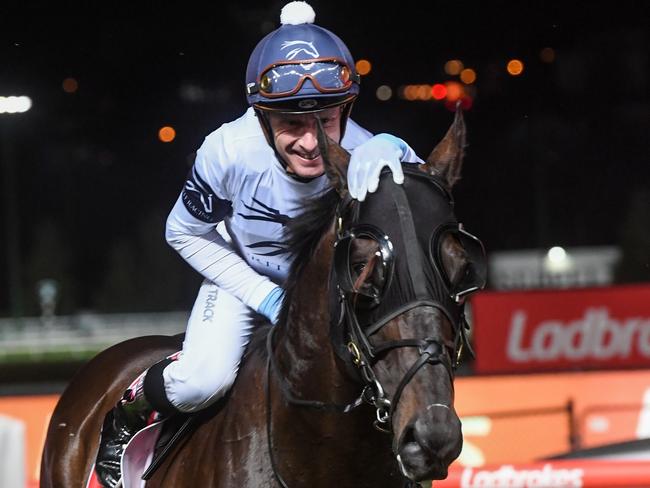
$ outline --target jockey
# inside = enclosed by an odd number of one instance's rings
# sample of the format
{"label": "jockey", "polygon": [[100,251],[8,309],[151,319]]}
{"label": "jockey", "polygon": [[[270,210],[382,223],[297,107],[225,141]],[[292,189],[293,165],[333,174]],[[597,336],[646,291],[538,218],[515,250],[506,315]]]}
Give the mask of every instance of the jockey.
{"label": "jockey", "polygon": [[154,365],[137,378],[105,420],[95,468],[103,485],[112,488],[120,481],[120,459],[127,442],[156,413],[163,418],[177,412],[195,412],[210,405],[223,396],[233,384],[253,327],[251,310],[263,315],[275,325],[284,295],[282,286],[291,264],[284,245],[284,225],[299,213],[305,200],[318,195],[330,186],[317,143],[317,116],[328,136],[352,153],[348,174],[348,185],[351,196],[360,200],[378,188],[380,170],[388,165],[397,184],[404,182],[400,161],[421,161],[404,141],[386,133],[374,136],[348,118],[359,89],[360,78],[348,48],[335,34],[313,23],[316,15],[310,5],[301,1],[292,1],[281,10],[281,26],[259,41],[248,61],[245,87],[249,108],[240,118],[225,124],[207,136],[197,152],[195,163],[167,220],[166,237],[169,244],[205,278],[190,316],[181,353]]}

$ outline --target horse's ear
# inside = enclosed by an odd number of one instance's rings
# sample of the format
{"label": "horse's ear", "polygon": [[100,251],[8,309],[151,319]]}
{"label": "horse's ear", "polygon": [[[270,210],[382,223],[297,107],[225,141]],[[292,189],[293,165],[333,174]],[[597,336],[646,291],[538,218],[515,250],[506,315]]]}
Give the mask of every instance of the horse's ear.
{"label": "horse's ear", "polygon": [[328,137],[323,128],[321,120],[317,116],[317,123],[318,127],[317,136],[319,149],[324,162],[325,171],[329,179],[331,185],[338,193],[342,198],[345,197],[348,191],[347,184],[347,171],[350,158],[350,154],[345,149],[332,139]]}
{"label": "horse's ear", "polygon": [[466,143],[466,130],[463,116],[460,104],[457,104],[454,121],[444,137],[433,150],[429,156],[426,163],[420,166],[420,168],[430,174],[442,176],[446,181],[450,189],[461,177],[461,173],[464,154],[464,150]]}

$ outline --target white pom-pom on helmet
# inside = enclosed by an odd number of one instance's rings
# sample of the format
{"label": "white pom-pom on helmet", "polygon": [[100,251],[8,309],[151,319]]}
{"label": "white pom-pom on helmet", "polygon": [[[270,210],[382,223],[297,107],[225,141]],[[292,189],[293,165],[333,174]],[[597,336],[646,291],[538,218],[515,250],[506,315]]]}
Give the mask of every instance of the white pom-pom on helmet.
{"label": "white pom-pom on helmet", "polygon": [[350,105],[359,93],[360,76],[356,71],[354,61],[347,47],[340,38],[328,30],[314,24],[315,14],[311,6],[305,2],[293,1],[284,6],[281,13],[281,26],[263,38],[257,45],[249,58],[246,74],[246,93],[248,103],[259,110],[273,110],[292,113],[303,113],[319,111],[334,106],[346,104]]}
{"label": "white pom-pom on helmet", "polygon": [[284,6],[281,11],[280,21],[282,25],[288,24],[295,25],[306,23],[312,24],[315,20],[315,13],[312,7],[307,3],[303,1],[292,1]]}

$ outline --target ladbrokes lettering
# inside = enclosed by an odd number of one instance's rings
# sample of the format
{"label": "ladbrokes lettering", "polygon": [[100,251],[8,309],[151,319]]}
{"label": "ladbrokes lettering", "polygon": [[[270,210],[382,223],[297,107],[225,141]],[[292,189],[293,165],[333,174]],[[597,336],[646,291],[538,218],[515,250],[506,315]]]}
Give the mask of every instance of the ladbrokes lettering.
{"label": "ladbrokes lettering", "polygon": [[540,469],[516,469],[510,465],[505,465],[495,470],[466,468],[463,472],[460,485],[463,488],[514,487],[547,488],[560,487],[564,488],[573,487],[579,488],[583,486],[584,469],[554,469],[550,464],[546,464]]}
{"label": "ladbrokes lettering", "polygon": [[553,319],[530,324],[525,310],[517,310],[513,312],[508,333],[507,352],[508,359],[514,363],[535,362],[598,360],[627,359],[633,357],[650,358],[650,317],[637,317],[619,318],[611,317],[608,309],[604,307],[586,308],[582,317],[576,320],[565,322]]}

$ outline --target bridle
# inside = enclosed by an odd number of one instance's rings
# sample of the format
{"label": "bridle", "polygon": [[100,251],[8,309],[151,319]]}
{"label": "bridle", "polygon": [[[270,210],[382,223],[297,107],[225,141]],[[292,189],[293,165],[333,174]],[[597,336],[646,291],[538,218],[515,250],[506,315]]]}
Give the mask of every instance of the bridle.
{"label": "bridle", "polygon": [[[464,297],[470,292],[483,287],[484,283],[452,292],[450,283],[446,282],[447,296],[427,296],[423,293],[377,317],[372,321],[363,325],[359,321],[359,308],[371,308],[381,302],[384,292],[390,287],[394,270],[394,247],[389,236],[373,225],[358,223],[359,213],[359,203],[348,198],[342,200],[336,212],[336,234],[334,264],[335,283],[338,293],[339,311],[336,329],[346,331],[347,338],[346,346],[364,384],[362,397],[376,408],[375,428],[392,435],[392,415],[398,404],[404,389],[421,368],[428,364],[442,364],[446,369],[452,382],[465,348],[472,357],[473,353],[468,339],[469,325],[464,314]],[[432,307],[440,310],[449,318],[454,330],[454,339],[450,342],[432,337],[404,339],[373,344],[370,338],[398,316],[418,307]],[[350,249],[355,238],[371,239],[377,243],[376,263],[384,269],[382,290],[363,291],[350,273]],[[373,372],[373,365],[388,351],[405,347],[418,349],[419,356],[400,380],[391,399],[387,397],[386,390]],[[406,254],[416,255],[416,242],[410,206],[404,188],[399,185],[390,185],[391,194],[404,225],[402,230],[406,235]],[[404,166],[405,172],[414,176],[427,179],[443,196],[453,209],[453,200],[448,190],[437,178],[426,174],[417,169],[408,171],[412,166]],[[441,231],[450,225],[446,223],[436,228],[431,237],[431,241],[441,240]],[[430,261],[445,282],[440,261],[431,257]],[[458,225],[459,232],[476,239]],[[346,231],[344,223],[347,219],[352,223]],[[439,244],[435,241],[430,249],[439,249]]]}
{"label": "bridle", "polygon": [[[376,411],[375,427],[382,432],[393,434],[392,416],[406,387],[421,368],[428,364],[444,366],[451,381],[465,349],[473,356],[468,337],[469,327],[464,312],[464,296],[484,286],[484,272],[482,281],[461,290],[453,290],[441,269],[441,264],[431,251],[429,258],[431,268],[435,269],[439,281],[446,283],[437,294],[420,290],[413,298],[375,317],[370,322],[360,320],[360,315],[377,308],[392,284],[395,264],[394,247],[389,236],[373,225],[359,222],[359,203],[348,196],[340,201],[335,214],[336,242],[330,283],[337,291],[332,317],[336,317],[332,324],[332,333],[344,346],[337,351],[361,384],[361,394],[347,405],[297,398],[291,392],[278,367],[273,352],[274,327],[269,333],[267,340],[267,380],[266,385],[267,419],[267,434],[272,467],[277,480],[283,488],[288,487],[278,472],[273,453],[270,388],[271,373],[275,372],[283,397],[289,404],[326,411],[348,413],[365,402],[373,406]],[[447,341],[432,337],[404,339],[373,344],[371,338],[395,318],[413,309],[422,307],[432,307],[440,310],[447,316],[454,330],[453,340]],[[419,356],[400,380],[393,396],[389,398],[372,368],[387,351],[405,347],[418,349]],[[356,278],[351,272],[350,253],[353,241],[358,238],[371,239],[377,243],[378,250],[373,257],[373,266],[380,266],[383,281],[381,289],[364,290],[359,286],[371,272]],[[423,253],[415,249],[417,242],[410,206],[403,186],[390,183],[390,191],[402,221],[407,258]],[[407,165],[403,167],[406,174],[428,179],[443,196],[452,210],[453,200],[445,185],[435,177]],[[439,245],[441,230],[447,227],[454,228],[449,221],[432,232],[430,250]],[[418,268],[423,263],[419,262],[408,269],[416,291],[422,278],[418,273]],[[461,224],[456,224],[455,230],[465,238],[478,240],[463,230]],[[451,406],[435,403],[426,408]]]}

